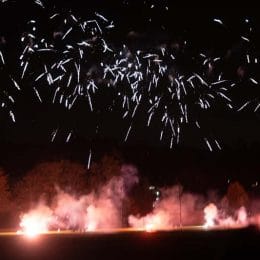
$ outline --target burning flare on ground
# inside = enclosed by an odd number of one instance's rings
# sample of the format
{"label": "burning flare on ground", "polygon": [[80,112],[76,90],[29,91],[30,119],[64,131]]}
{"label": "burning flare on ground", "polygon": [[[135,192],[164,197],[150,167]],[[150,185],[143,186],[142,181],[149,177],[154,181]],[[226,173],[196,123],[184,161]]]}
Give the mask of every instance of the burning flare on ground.
{"label": "burning flare on ground", "polygon": [[211,203],[205,207],[204,210],[204,216],[205,220],[204,227],[206,228],[215,226],[215,221],[217,217],[218,213],[218,210],[215,204]]}
{"label": "burning flare on ground", "polygon": [[51,209],[46,206],[39,204],[36,208],[23,215],[21,218],[20,227],[22,228],[18,232],[26,235],[30,237],[34,237],[40,234],[47,233],[49,229],[50,222],[52,221],[52,213]]}
{"label": "burning flare on ground", "polygon": [[224,213],[221,214],[216,205],[212,203],[209,203],[204,209],[204,217],[205,221],[204,226],[206,228],[218,227],[233,228],[246,226],[249,224],[249,220],[247,212],[244,206],[240,208],[235,212],[234,216],[227,215]]}

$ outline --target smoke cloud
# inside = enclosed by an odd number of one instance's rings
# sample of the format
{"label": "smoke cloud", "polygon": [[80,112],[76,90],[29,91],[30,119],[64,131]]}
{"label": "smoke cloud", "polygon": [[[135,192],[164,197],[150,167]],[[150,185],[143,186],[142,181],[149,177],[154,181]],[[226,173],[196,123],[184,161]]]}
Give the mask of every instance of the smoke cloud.
{"label": "smoke cloud", "polygon": [[129,165],[124,165],[121,169],[121,176],[114,176],[97,191],[81,196],[77,196],[67,193],[63,190],[57,189],[57,194],[53,200],[52,206],[48,207],[44,202],[40,202],[37,207],[22,216],[20,225],[23,230],[27,230],[27,228],[32,222],[40,223],[38,228],[44,232],[50,229],[69,229],[85,231],[93,231],[99,229],[107,229],[118,228],[122,226],[122,219],[121,210],[123,201],[132,187],[139,181],[136,168]]}
{"label": "smoke cloud", "polygon": [[[123,165],[119,176],[112,177],[97,190],[91,192],[85,195],[79,196],[73,195],[58,188],[50,207],[43,201],[39,202],[37,206],[26,214],[22,215],[20,224],[22,231],[31,234],[47,232],[49,230],[55,230],[64,229],[83,231],[109,230],[117,228],[125,227],[126,223],[123,220],[123,207],[133,186],[137,184],[139,180],[136,168],[130,165]],[[243,206],[236,210],[228,212],[227,208],[222,206],[222,200],[211,202],[202,196],[183,191],[182,187],[178,186],[168,188],[164,188],[160,190],[161,196],[154,202],[152,211],[145,215],[128,215],[128,227],[150,231],[155,230],[171,229],[183,226],[199,225],[208,228],[224,227],[225,228],[234,228],[253,224],[260,227],[260,205],[259,201],[252,201],[250,211]]]}
{"label": "smoke cloud", "polygon": [[198,195],[193,194],[189,193],[181,193],[181,190],[179,186],[175,186],[171,188],[161,190],[162,195],[160,200],[155,204],[152,212],[144,216],[138,216],[130,215],[128,220],[130,226],[135,228],[154,229],[166,229],[184,225],[192,225],[204,222],[203,221],[203,217],[201,205],[203,199]]}

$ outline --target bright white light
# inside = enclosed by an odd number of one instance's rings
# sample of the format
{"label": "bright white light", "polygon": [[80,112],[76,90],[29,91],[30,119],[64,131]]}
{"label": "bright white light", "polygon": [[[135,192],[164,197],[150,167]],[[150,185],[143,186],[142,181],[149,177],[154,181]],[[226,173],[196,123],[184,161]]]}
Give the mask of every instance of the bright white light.
{"label": "bright white light", "polygon": [[154,224],[150,223],[147,223],[145,226],[145,231],[148,232],[153,232],[154,230]]}
{"label": "bright white light", "polygon": [[21,223],[22,231],[26,236],[30,237],[34,237],[42,233],[44,233],[48,232],[47,223],[45,219],[41,218],[41,216],[34,215],[30,216],[31,215],[25,215],[23,218]]}
{"label": "bright white light", "polygon": [[204,210],[204,214],[205,222],[204,226],[205,228],[214,227],[215,225],[215,221],[217,217],[218,213],[218,210],[215,204],[211,203],[205,207]]}
{"label": "bright white light", "polygon": [[36,209],[32,210],[26,214],[24,214],[21,218],[20,226],[21,228],[21,233],[24,234],[29,237],[34,237],[40,234],[49,232],[48,231],[48,227],[51,220],[52,213],[50,209],[48,207],[44,206],[38,206]]}

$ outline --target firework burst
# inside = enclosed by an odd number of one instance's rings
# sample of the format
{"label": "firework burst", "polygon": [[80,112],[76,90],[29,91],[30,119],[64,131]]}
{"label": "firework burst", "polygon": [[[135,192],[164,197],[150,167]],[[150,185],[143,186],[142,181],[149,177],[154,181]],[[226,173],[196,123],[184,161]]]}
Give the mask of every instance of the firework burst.
{"label": "firework burst", "polygon": [[[198,132],[201,139],[209,150],[221,149],[220,143],[212,132],[207,129],[207,122],[203,120],[220,110],[224,112],[245,110],[250,105],[255,113],[260,110],[259,95],[259,79],[258,74],[259,68],[256,31],[249,20],[245,19],[241,31],[224,44],[208,46],[203,39],[208,37],[199,31],[172,35],[171,28],[161,23],[159,31],[169,36],[154,43],[146,44],[137,40],[135,44],[129,44],[123,40],[113,38],[110,33],[115,26],[111,19],[96,11],[86,19],[71,11],[59,10],[41,1],[34,1],[30,3],[42,10],[42,16],[28,21],[20,37],[19,55],[16,61],[20,69],[19,78],[23,85],[30,86],[38,102],[59,105],[71,111],[77,104],[88,103],[88,113],[95,115],[105,112],[121,113],[121,118],[127,122],[128,126],[123,139],[127,141],[130,135],[134,133],[137,118],[143,118],[144,125],[151,129],[157,128],[159,139],[168,143],[171,148],[185,139],[184,129]],[[5,68],[6,62],[4,51],[1,47],[0,54],[1,74],[5,73],[8,84],[0,91],[1,107],[7,110],[12,120],[15,121],[12,105],[16,102],[8,86],[12,84],[16,90],[20,90],[20,85]],[[168,13],[170,8],[165,0],[160,7],[157,1],[146,1],[140,4],[147,12],[148,29],[158,21],[158,13]],[[215,38],[224,37],[230,29],[223,19],[213,18],[209,23]],[[246,90],[242,100],[238,101],[236,92],[249,86],[253,91]],[[70,129],[65,142],[70,141],[73,130]],[[51,137],[53,142],[57,133],[56,129]],[[234,43],[238,45],[238,51],[233,49]],[[129,29],[128,33],[139,35]],[[123,1],[123,7],[130,4]],[[9,1],[1,1],[4,6]],[[195,33],[200,33],[198,37],[194,37]]]}

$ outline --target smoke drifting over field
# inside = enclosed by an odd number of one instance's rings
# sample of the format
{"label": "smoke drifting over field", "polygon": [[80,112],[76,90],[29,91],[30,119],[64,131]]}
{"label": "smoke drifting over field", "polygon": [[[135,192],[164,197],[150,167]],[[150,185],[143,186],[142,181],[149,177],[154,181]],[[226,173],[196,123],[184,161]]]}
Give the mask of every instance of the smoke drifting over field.
{"label": "smoke drifting over field", "polygon": [[199,225],[208,228],[217,227],[234,228],[254,224],[259,225],[259,212],[255,203],[255,210],[249,215],[246,208],[242,206],[230,213],[225,209],[220,208],[221,203],[218,205],[213,204],[201,195],[184,192],[179,185],[168,188],[163,188],[157,191],[157,198],[153,205],[153,210],[144,216],[129,214],[128,219],[128,224],[125,223],[122,211],[132,189],[134,185],[138,185],[139,180],[136,167],[129,165],[123,165],[119,176],[112,177],[97,190],[81,196],[71,194],[59,189],[50,206],[48,206],[42,201],[34,208],[27,213],[21,216],[21,231],[30,234],[45,232],[49,230],[61,230],[70,229],[85,232],[89,231],[108,230],[125,227],[130,227],[143,230],[150,231],[175,228],[183,226]]}
{"label": "smoke drifting over field", "polygon": [[122,204],[132,186],[138,183],[137,171],[135,167],[127,165],[121,167],[121,176],[114,176],[97,191],[81,196],[76,196],[57,189],[57,194],[53,199],[53,204],[49,207],[43,202],[40,202],[36,207],[21,217],[21,227],[26,231],[31,228],[31,222],[39,223],[43,231],[50,229],[69,229],[85,231],[93,231],[99,229],[108,229],[122,227],[122,219],[121,212]]}

